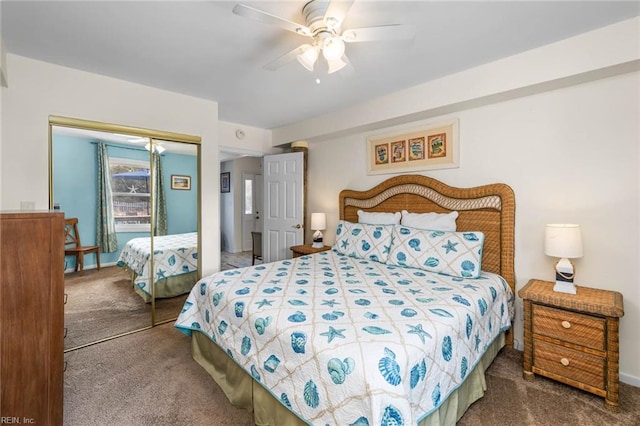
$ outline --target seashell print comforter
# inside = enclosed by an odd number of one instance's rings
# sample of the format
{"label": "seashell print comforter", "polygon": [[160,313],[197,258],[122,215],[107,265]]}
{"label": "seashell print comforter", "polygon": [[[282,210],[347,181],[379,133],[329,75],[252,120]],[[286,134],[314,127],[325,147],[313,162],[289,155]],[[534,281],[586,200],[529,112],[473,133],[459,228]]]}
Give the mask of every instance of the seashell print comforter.
{"label": "seashell print comforter", "polygon": [[[188,273],[197,270],[197,232],[154,237],[154,264],[157,280]],[[151,243],[150,237],[130,239],[125,245],[118,259],[117,266],[127,267],[137,274],[133,284],[147,294],[151,296],[150,277],[150,265]]]}
{"label": "seashell print comforter", "polygon": [[502,277],[484,271],[478,279],[464,279],[349,257],[328,251],[308,256],[217,273],[199,281],[189,296],[174,326],[187,334],[197,331],[205,334],[228,354],[242,368],[293,412],[310,424],[327,425],[414,425],[439,406],[464,380],[499,333],[509,328],[513,310],[513,294]]}

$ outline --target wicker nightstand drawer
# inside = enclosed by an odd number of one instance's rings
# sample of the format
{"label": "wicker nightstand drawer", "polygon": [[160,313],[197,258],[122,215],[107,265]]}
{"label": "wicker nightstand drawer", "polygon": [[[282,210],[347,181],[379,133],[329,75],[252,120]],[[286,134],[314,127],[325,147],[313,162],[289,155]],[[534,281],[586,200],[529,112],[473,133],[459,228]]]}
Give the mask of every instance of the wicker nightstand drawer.
{"label": "wicker nightstand drawer", "polygon": [[524,326],[524,343],[523,374],[526,379],[533,380],[536,375],[542,375],[603,397],[608,408],[615,410],[619,407],[619,344],[618,340],[619,318],[624,315],[622,295],[618,292],[578,286],[575,295],[553,291],[554,282],[532,279],[517,293],[523,300]]}
{"label": "wicker nightstand drawer", "polygon": [[604,376],[605,378],[605,358],[594,356],[571,349],[556,345],[540,341],[534,341],[534,372],[538,369],[553,373],[559,376],[595,387],[599,389],[605,389]]}
{"label": "wicker nightstand drawer", "polygon": [[605,349],[605,333],[606,321],[603,319],[540,305],[533,305],[533,333],[542,335],[602,351]]}

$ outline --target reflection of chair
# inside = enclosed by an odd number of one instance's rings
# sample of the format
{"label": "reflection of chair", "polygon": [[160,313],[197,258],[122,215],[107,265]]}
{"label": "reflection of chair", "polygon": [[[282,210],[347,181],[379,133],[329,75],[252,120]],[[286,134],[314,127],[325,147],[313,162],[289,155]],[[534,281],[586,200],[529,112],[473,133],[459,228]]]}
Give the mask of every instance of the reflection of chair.
{"label": "reflection of chair", "polygon": [[95,253],[97,268],[99,271],[100,267],[99,246],[81,246],[80,236],[78,230],[78,218],[70,218],[65,220],[65,256],[75,256],[76,258],[75,271],[83,271],[84,263],[84,255],[87,253]]}
{"label": "reflection of chair", "polygon": [[262,232],[252,232],[252,265],[254,265],[256,259],[262,261]]}

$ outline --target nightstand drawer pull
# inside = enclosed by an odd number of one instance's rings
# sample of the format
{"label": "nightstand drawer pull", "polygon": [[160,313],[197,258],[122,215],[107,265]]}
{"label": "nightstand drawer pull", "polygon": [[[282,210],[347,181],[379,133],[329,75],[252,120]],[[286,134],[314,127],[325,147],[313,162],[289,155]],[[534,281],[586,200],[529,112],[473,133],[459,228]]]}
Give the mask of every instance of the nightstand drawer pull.
{"label": "nightstand drawer pull", "polygon": [[568,329],[571,327],[571,323],[570,322],[565,320],[566,321],[562,321],[561,324],[563,328]]}
{"label": "nightstand drawer pull", "polygon": [[567,365],[568,367],[570,363],[568,359],[563,357],[560,361],[562,365],[566,367]]}

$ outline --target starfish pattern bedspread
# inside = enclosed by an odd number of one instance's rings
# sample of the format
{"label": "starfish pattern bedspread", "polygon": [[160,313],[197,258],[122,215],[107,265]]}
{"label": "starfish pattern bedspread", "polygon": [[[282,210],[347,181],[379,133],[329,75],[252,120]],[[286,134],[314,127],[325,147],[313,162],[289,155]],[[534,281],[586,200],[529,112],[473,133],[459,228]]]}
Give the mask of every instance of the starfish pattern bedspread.
{"label": "starfish pattern bedspread", "polygon": [[513,294],[502,276],[484,272],[476,279],[466,279],[354,258],[328,251],[294,259],[217,273],[203,279],[193,288],[174,326],[187,334],[196,331],[204,333],[285,406],[309,424],[328,425],[414,425],[434,410],[461,384],[499,333],[510,327]]}
{"label": "starfish pattern bedspread", "polygon": [[[154,265],[156,272],[156,279],[158,280],[172,276],[182,275],[197,270],[197,232],[154,237]],[[133,284],[147,294],[151,295],[150,280],[150,265],[151,239],[147,237],[130,239],[125,245],[116,264],[121,267],[127,267],[137,274]]]}

